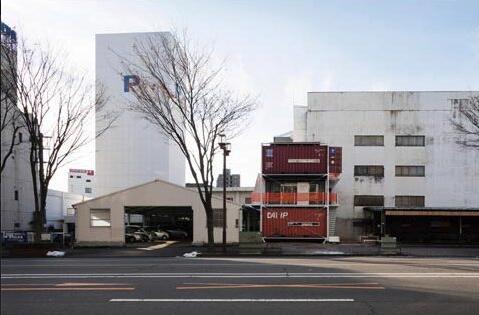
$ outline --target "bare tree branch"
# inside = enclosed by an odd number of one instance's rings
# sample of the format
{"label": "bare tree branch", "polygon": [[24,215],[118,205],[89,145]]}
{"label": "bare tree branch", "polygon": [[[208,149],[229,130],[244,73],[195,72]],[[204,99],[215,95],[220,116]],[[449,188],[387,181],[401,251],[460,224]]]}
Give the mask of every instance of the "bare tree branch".
{"label": "bare tree branch", "polygon": [[[35,205],[34,228],[37,240],[44,229],[46,199],[50,182],[60,167],[66,164],[69,158],[85,145],[92,140],[85,128],[92,119],[96,109],[101,109],[107,98],[102,88],[97,88],[97,94],[93,93],[93,86],[87,83],[85,75],[79,74],[65,64],[65,55],[53,50],[43,50],[37,45],[31,46],[23,39],[18,46],[18,63],[6,63],[10,72],[15,74],[8,83],[13,86],[22,124],[29,134],[30,150],[30,169],[32,177]],[[113,120],[106,124],[105,130],[111,126]]]}
{"label": "bare tree branch", "polygon": [[465,147],[474,148],[479,148],[479,95],[474,95],[476,96],[472,96],[467,100],[461,100],[460,99],[461,103],[455,104],[457,111],[457,115],[449,120],[460,135],[455,142]]}
{"label": "bare tree branch", "polygon": [[213,161],[218,149],[219,134],[225,133],[230,140],[241,132],[257,102],[256,98],[249,96],[235,96],[233,92],[224,90],[220,75],[224,70],[223,65],[213,67],[211,52],[198,49],[191,44],[186,33],[178,34],[163,33],[158,35],[153,35],[146,40],[137,42],[134,47],[136,61],[122,57],[125,70],[140,77],[140,83],[130,88],[136,98],[130,105],[131,110],[141,114],[145,119],[157,127],[162,133],[175,142],[185,157],[189,168],[198,188],[198,192],[206,212],[209,244],[214,243],[213,230],[212,188],[214,179],[213,174]]}

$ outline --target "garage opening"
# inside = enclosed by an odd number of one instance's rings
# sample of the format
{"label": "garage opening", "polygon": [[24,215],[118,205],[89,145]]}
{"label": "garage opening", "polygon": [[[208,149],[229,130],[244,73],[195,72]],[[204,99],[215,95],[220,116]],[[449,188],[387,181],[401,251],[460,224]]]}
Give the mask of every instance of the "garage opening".
{"label": "garage opening", "polygon": [[414,216],[386,216],[386,232],[397,237],[399,241],[411,243],[424,243],[473,243],[477,244],[479,241],[479,217],[440,216],[426,216],[422,217]]}
{"label": "garage opening", "polygon": [[125,240],[127,243],[138,242],[151,242],[159,240],[169,240],[192,241],[193,235],[193,211],[190,206],[180,207],[158,206],[127,206],[125,209]]}

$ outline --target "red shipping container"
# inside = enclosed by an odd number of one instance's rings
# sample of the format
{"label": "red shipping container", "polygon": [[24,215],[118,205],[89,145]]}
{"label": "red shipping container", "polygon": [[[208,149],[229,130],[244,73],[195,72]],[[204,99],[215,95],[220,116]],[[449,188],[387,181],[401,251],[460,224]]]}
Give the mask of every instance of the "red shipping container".
{"label": "red shipping container", "polygon": [[263,174],[325,174],[327,171],[326,157],[327,153],[327,146],[323,146],[318,143],[270,143],[272,144],[262,146],[262,170]]}
{"label": "red shipping container", "polygon": [[262,208],[262,229],[263,237],[326,237],[327,225],[327,214],[325,208],[311,208],[282,207],[278,208]]}

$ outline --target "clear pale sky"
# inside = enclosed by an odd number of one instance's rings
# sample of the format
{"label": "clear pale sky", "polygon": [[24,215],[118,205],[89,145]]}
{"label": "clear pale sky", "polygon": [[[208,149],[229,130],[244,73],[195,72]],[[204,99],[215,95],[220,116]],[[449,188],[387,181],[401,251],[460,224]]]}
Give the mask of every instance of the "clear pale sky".
{"label": "clear pale sky", "polygon": [[[271,141],[273,136],[293,129],[292,105],[305,105],[307,91],[373,90],[479,90],[479,0],[463,1],[352,1],[234,1],[86,0],[1,0],[2,21],[15,28],[31,41],[46,41],[67,51],[75,64],[94,76],[94,34],[100,33],[162,31],[187,28],[191,36],[198,42],[215,46],[217,58],[227,58],[228,83],[242,92],[249,92],[260,96],[261,106],[254,115],[249,130],[232,142],[234,148],[228,163],[233,172],[242,174],[242,185],[253,185],[260,168],[260,143]],[[93,144],[78,155],[75,162],[60,170],[52,184],[52,188],[67,190],[67,168],[94,168]]]}

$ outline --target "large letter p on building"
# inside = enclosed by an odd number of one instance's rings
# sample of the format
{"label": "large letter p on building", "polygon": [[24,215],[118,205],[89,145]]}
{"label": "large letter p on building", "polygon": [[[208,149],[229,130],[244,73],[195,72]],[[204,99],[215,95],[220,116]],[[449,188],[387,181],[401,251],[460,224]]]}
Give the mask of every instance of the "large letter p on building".
{"label": "large letter p on building", "polygon": [[125,75],[124,78],[124,92],[129,92],[130,88],[139,84],[140,80],[140,78],[136,75]]}

